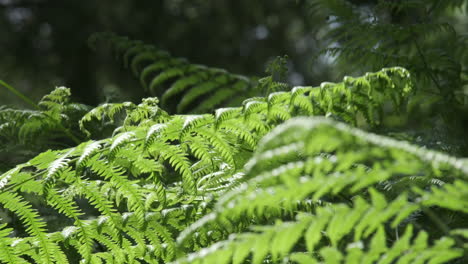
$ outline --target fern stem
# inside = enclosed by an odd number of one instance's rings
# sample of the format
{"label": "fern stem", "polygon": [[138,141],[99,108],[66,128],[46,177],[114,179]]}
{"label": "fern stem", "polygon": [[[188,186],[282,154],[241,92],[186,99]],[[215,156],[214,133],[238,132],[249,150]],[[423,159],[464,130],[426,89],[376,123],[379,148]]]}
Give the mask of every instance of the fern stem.
{"label": "fern stem", "polygon": [[30,99],[19,91],[2,80],[0,80],[0,84],[6,88],[11,92],[20,98],[25,102],[30,105],[36,109],[40,110],[40,107],[36,104]]}

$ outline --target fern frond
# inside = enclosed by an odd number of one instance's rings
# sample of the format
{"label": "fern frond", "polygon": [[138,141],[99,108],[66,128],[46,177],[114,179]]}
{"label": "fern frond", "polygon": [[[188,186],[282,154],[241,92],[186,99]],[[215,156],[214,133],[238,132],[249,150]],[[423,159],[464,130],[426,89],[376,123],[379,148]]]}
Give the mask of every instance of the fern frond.
{"label": "fern frond", "polygon": [[[65,147],[70,147],[84,140],[84,135],[77,130],[77,121],[90,109],[86,106],[81,104],[70,103],[70,89],[63,87],[58,87],[43,98],[38,104],[36,110],[20,110],[8,108],[0,108],[0,156],[4,165],[0,168],[1,172],[11,169],[15,163],[22,163],[49,149],[61,149]],[[8,154],[13,152],[18,154],[13,157]]]}
{"label": "fern frond", "polygon": [[59,247],[48,239],[46,231],[46,223],[39,218],[39,214],[34,210],[33,210],[31,205],[23,200],[17,194],[9,193],[0,193],[0,202],[3,206],[5,208],[17,214],[24,223],[26,227],[26,231],[32,236],[36,239],[39,246],[39,254],[44,263],[53,263],[57,260],[56,257],[59,253],[61,251]]}
{"label": "fern frond", "polygon": [[[414,127],[413,120],[419,120],[417,130],[424,131],[426,126],[432,126],[437,118],[450,130],[450,135],[443,139],[444,144],[461,148],[452,153],[459,155],[465,155],[460,149],[466,148],[467,143],[459,137],[465,129],[461,124],[466,123],[461,116],[466,116],[465,104],[459,96],[464,88],[462,83],[467,77],[463,75],[464,59],[467,54],[467,49],[461,48],[467,45],[466,38],[454,22],[448,22],[447,17],[448,12],[466,5],[466,0],[457,1],[377,1],[365,3],[356,1],[335,0],[331,1],[317,0],[309,0],[309,4],[314,16],[322,16],[326,22],[326,30],[325,37],[327,41],[321,53],[334,58],[335,64],[334,71],[340,71],[339,75],[349,72],[349,62],[353,67],[353,71],[358,74],[362,72],[395,65],[401,66],[411,71],[415,86],[414,90],[417,95],[412,104],[412,110],[406,114],[401,122],[410,127]],[[372,115],[380,115],[377,110],[366,114],[368,118]],[[416,98],[425,98],[420,101]]]}
{"label": "fern frond", "polygon": [[[78,235],[78,242],[79,242],[76,246],[78,251],[83,259],[87,260],[91,257],[92,247],[94,243],[93,238],[93,232],[90,226],[81,219],[80,218],[84,215],[75,204],[72,200],[59,195],[56,190],[50,189],[47,193],[47,200],[53,207],[58,209],[59,212],[64,214],[68,217],[74,219],[74,224],[77,229]],[[64,229],[65,234],[65,238],[67,238],[68,234]]]}
{"label": "fern frond", "polygon": [[[105,121],[105,118],[109,118],[109,122],[113,123],[116,114],[123,110],[132,109],[135,107],[133,103],[126,102],[124,103],[118,103],[114,104],[110,103],[103,104],[95,108],[90,111],[79,121],[80,129],[90,137],[91,133],[86,127],[86,124],[93,121],[95,119],[99,121]],[[100,123],[101,127],[104,124]]]}
{"label": "fern frond", "polygon": [[98,141],[92,141],[88,144],[87,144],[77,162],[77,167],[81,167],[86,165],[86,163],[89,159],[92,156],[102,147],[100,142]]}
{"label": "fern frond", "polygon": [[7,263],[28,263],[25,259],[20,257],[13,247],[11,247],[12,241],[13,239],[9,237],[9,234],[14,230],[10,228],[5,228],[5,225],[0,226],[0,227],[0,261]]}
{"label": "fern frond", "polygon": [[[391,217],[400,219],[396,223],[412,222],[406,218],[422,212],[415,202],[403,203],[403,198],[394,200],[387,211],[377,202],[384,192],[379,183],[393,184],[400,174],[406,176],[417,170],[430,173],[423,162],[416,162],[410,170],[400,170],[393,165],[401,163],[403,168],[413,161],[410,154],[395,154],[378,140],[382,151],[378,151],[369,134],[358,136],[359,131],[350,132],[331,121],[318,121],[307,128],[308,121],[304,121],[304,127],[280,128],[268,133],[284,121],[298,115],[332,115],[356,124],[356,112],[383,111],[394,96],[395,107],[403,105],[412,87],[407,71],[401,68],[392,68],[334,84],[326,84],[321,87],[303,87],[245,100],[241,106],[217,109],[214,114],[192,115],[169,115],[159,107],[158,98],[147,98],[137,105],[127,103],[99,106],[81,121],[86,128],[94,127],[95,121],[114,122],[114,131],[106,139],[85,142],[73,148],[46,152],[0,176],[3,186],[0,190],[0,203],[8,204],[7,198],[26,199],[18,208],[4,206],[10,212],[19,216],[21,226],[40,226],[39,216],[53,215],[57,223],[55,227],[41,225],[39,231],[21,235],[17,247],[25,250],[28,257],[40,263],[46,257],[55,262],[71,260],[77,256],[85,262],[103,262],[130,263],[134,261],[167,262],[228,238],[233,232],[245,232],[252,225],[272,225],[275,220],[287,222],[293,220],[300,213],[312,213],[327,205],[334,206],[342,203],[350,208],[353,204],[351,197],[361,195],[363,200],[377,208],[374,213],[381,219],[375,222],[365,222],[360,233],[365,237],[388,222]],[[274,257],[267,245],[254,245],[259,254],[254,261],[289,256],[293,243],[281,250],[280,240],[275,240]],[[130,66],[138,70],[149,60],[147,48],[143,48],[145,56],[133,49],[125,54]],[[30,195],[47,206],[47,212],[41,211],[33,215],[29,200]],[[239,77],[219,77],[229,83],[243,85]],[[408,198],[419,197],[416,190],[407,187]],[[370,115],[369,124],[377,124],[382,116]],[[33,244],[42,235],[49,245]],[[356,215],[349,210],[349,219],[358,219]],[[30,218],[21,217],[23,211],[29,212]],[[453,180],[443,178],[444,184],[451,184]],[[184,94],[197,94],[189,89]],[[342,234],[345,240],[352,236]],[[368,102],[362,102],[368,94]],[[453,210],[445,205],[444,210]]]}
{"label": "fern frond", "polygon": [[[228,99],[234,99],[227,96],[246,98],[246,92],[252,88],[253,82],[244,77],[228,73],[223,70],[208,68],[204,66],[190,64],[184,60],[173,58],[165,52],[159,51],[155,48],[152,48],[137,41],[131,41],[126,38],[117,36],[110,33],[97,33],[90,37],[89,43],[91,47],[95,46],[99,43],[103,43],[115,51],[118,57],[123,57],[124,65],[130,66],[133,72],[140,80],[144,88],[156,96],[163,98],[162,102],[162,106],[171,112],[185,113],[212,110]],[[205,101],[203,97],[209,94],[212,94],[207,100],[207,104],[202,103]],[[198,104],[202,106],[194,108],[193,104]],[[173,102],[179,102],[173,105]],[[184,92],[183,96],[179,95]]]}
{"label": "fern frond", "polygon": [[[432,259],[437,249],[446,251],[445,256],[432,261],[440,263],[461,257],[466,249],[458,238],[446,231],[450,228],[431,210],[444,210],[448,212],[462,214],[466,212],[463,199],[468,171],[467,163],[459,159],[349,127],[326,119],[310,119],[300,118],[288,122],[275,129],[261,141],[256,153],[246,165],[245,183],[221,196],[214,207],[214,212],[197,221],[181,233],[177,241],[184,248],[189,242],[204,246],[213,245],[181,259],[180,263],[211,263],[215,260],[219,263],[242,262],[252,253],[252,263],[261,263],[265,258],[274,262],[305,251],[309,257],[316,258],[315,254],[328,261],[330,248],[344,260],[356,258],[357,263],[380,261],[387,263],[398,260],[404,263],[423,253],[425,259]],[[443,178],[445,183],[441,187],[428,181],[422,189],[415,185],[402,186],[396,194],[388,193],[380,187],[381,182],[413,174],[420,174],[429,179]],[[417,225],[418,229],[414,243],[403,246],[398,234],[405,226],[411,230],[411,223]],[[427,232],[433,232],[433,228],[440,229],[439,239],[433,248],[427,244]],[[359,253],[359,258],[342,246],[360,244],[368,250]],[[201,239],[200,234],[219,232],[224,234],[215,239]],[[310,200],[317,204],[313,208],[297,207],[298,202]],[[414,247],[418,254],[402,254],[401,247],[408,248]],[[411,217],[418,213],[426,214],[432,221]],[[412,231],[407,231],[404,235],[408,240],[413,237]],[[245,232],[250,229],[256,232],[237,235],[232,233]],[[444,177],[437,172],[441,167],[446,172]],[[291,217],[295,217],[296,222],[284,222]],[[265,226],[276,222],[280,225]],[[310,222],[301,222],[309,217]],[[257,228],[251,225],[262,225]]]}

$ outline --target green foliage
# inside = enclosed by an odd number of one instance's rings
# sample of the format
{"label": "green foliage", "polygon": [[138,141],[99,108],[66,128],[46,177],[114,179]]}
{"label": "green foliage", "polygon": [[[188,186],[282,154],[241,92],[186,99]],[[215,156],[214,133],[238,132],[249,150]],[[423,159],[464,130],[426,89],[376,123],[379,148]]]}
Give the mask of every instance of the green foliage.
{"label": "green foliage", "polygon": [[[24,162],[38,154],[50,148],[55,149],[61,149],[68,146],[72,146],[80,142],[84,137],[79,131],[77,123],[90,108],[84,105],[70,102],[70,89],[63,87],[58,87],[48,95],[44,96],[38,104],[34,105],[37,110],[24,110],[5,107],[0,107],[0,172],[3,172],[19,163]],[[10,155],[15,152],[15,156]]]}
{"label": "green foliage", "polygon": [[398,65],[407,69],[411,72],[414,79],[416,94],[409,104],[405,127],[406,134],[418,134],[420,144],[432,147],[440,147],[433,143],[435,137],[445,147],[441,148],[460,155],[467,155],[468,143],[463,135],[467,128],[468,96],[466,88],[468,84],[468,54],[467,49],[468,39],[463,27],[456,29],[457,13],[462,19],[466,17],[468,1],[464,0],[445,1],[433,0],[390,1],[384,0],[359,1],[337,0],[308,0],[312,17],[322,16],[325,23],[323,38],[327,43],[322,53],[334,58],[336,62],[336,70],[346,74],[377,70],[386,67]]}
{"label": "green foliage", "polygon": [[151,95],[161,98],[161,106],[169,112],[182,113],[204,113],[220,106],[236,106],[244,99],[253,96],[256,91],[252,88],[253,82],[246,77],[229,73],[224,70],[215,68],[208,68],[202,65],[190,64],[185,59],[172,57],[169,53],[158,49],[151,45],[146,45],[140,41],[132,41],[127,38],[117,36],[112,33],[96,33],[89,38],[89,45],[93,48],[102,43],[110,50],[118,60],[122,60],[125,67],[130,69],[139,80],[143,88]]}
{"label": "green foliage", "polygon": [[[389,263],[466,261],[468,166],[467,161],[362,130],[381,130],[384,118],[400,113],[413,92],[412,79],[408,71],[400,67],[387,68],[359,77],[345,77],[341,83],[322,83],[319,87],[301,86],[243,100],[245,96],[282,86],[271,75],[267,82],[256,83],[246,78],[175,59],[151,46],[109,34],[98,34],[91,37],[91,45],[103,41],[134,73],[155,97],[144,98],[139,105],[128,102],[101,105],[85,113],[79,121],[70,119],[59,127],[79,126],[87,141],[71,147],[46,151],[0,175],[0,261],[7,263],[275,263],[371,263],[377,261]],[[48,119],[58,123],[68,108],[67,90],[59,88],[40,101]],[[12,123],[21,127],[27,121],[19,120]]]}
{"label": "green foliage", "polygon": [[[468,162],[439,153],[416,147],[407,143],[369,133],[324,118],[297,118],[277,127],[260,142],[255,154],[245,166],[244,182],[237,188],[222,195],[215,205],[213,212],[193,224],[179,236],[178,241],[182,246],[191,247],[195,244],[208,247],[182,259],[177,263],[243,263],[248,258],[253,263],[261,263],[266,258],[274,262],[315,263],[375,263],[413,263],[417,261],[435,263],[443,263],[466,254],[466,243],[451,230],[466,227],[468,202],[462,196],[468,194]],[[208,233],[216,234],[209,236],[199,236]]]}
{"label": "green foliage", "polygon": [[[377,69],[391,65],[399,65],[408,69],[418,81],[417,85],[419,89],[431,90],[444,98],[438,99],[450,101],[455,99],[455,91],[468,81],[467,76],[462,73],[463,67],[467,66],[465,61],[467,40],[466,36],[458,35],[457,31],[449,21],[440,16],[449,10],[461,7],[468,2],[464,0],[458,1],[419,0],[407,1],[372,1],[366,6],[359,7],[345,0],[326,1],[322,0],[309,0],[310,8],[315,15],[328,15],[328,23],[333,24],[325,36],[335,43],[334,47],[324,50],[335,56],[339,54],[338,58],[341,62],[352,61],[362,69]],[[366,37],[362,39],[362,32],[366,32]],[[441,43],[441,36],[447,37]]]}

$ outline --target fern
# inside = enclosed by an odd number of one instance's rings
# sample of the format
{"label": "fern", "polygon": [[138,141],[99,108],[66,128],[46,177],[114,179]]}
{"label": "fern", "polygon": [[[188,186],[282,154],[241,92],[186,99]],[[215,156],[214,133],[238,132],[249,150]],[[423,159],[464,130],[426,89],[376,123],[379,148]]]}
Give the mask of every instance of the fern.
{"label": "fern", "polygon": [[[21,110],[5,107],[0,109],[0,154],[2,161],[0,167],[0,171],[5,171],[17,163],[24,162],[38,154],[50,148],[58,149],[72,146],[83,141],[84,136],[77,128],[77,123],[90,107],[80,104],[70,103],[70,89],[63,87],[58,87],[48,95],[44,96],[36,106],[36,110]],[[11,152],[19,153],[13,159],[7,154]]]}
{"label": "fern", "polygon": [[[353,65],[354,72],[359,74],[363,71],[372,71],[393,65],[399,65],[409,70],[414,78],[416,96],[412,97],[406,116],[403,120],[406,135],[417,134],[416,138],[420,138],[419,142],[414,139],[411,140],[432,148],[438,148],[459,155],[465,155],[467,143],[462,135],[466,128],[466,94],[463,92],[468,80],[466,74],[466,54],[467,38],[457,28],[451,17],[446,13],[450,10],[464,10],[468,2],[464,0],[456,1],[439,1],[435,0],[421,1],[368,1],[364,3],[356,1],[338,0],[329,1],[317,0],[308,0],[311,15],[322,17],[324,22],[326,44],[321,54],[335,58],[334,72],[341,68],[341,73],[349,73],[349,62]],[[432,144],[436,136],[440,144]]]}
{"label": "fern", "polygon": [[[249,158],[259,139],[275,125],[292,116],[306,112],[307,107],[296,106],[293,100],[299,96],[307,97],[310,105],[319,104],[327,105],[327,110],[340,115],[341,108],[334,108],[334,103],[341,104],[343,99],[341,94],[344,84],[331,85],[329,92],[323,88],[302,89],[303,93],[286,92],[246,101],[243,107],[217,110],[215,115],[170,116],[156,105],[157,100],[145,99],[143,103],[137,106],[129,104],[99,106],[83,117],[82,126],[108,117],[110,121],[121,108],[127,105],[125,117],[119,122],[121,126],[115,129],[114,136],[97,141],[88,141],[72,149],[45,152],[26,165],[32,174],[27,180],[44,187],[43,191],[35,190],[53,208],[73,220],[71,228],[59,224],[56,229],[75,231],[80,242],[71,245],[82,258],[91,261],[94,257],[93,249],[96,244],[123,258],[113,260],[119,262],[129,261],[130,253],[143,258],[148,257],[141,252],[150,238],[136,237],[124,242],[134,232],[122,217],[131,212],[132,222],[140,229],[156,228],[148,224],[148,214],[179,207],[185,203],[193,208],[192,216],[182,225],[178,224],[172,228],[164,227],[157,236],[171,247],[158,249],[167,261],[175,257],[175,236],[186,226],[201,216],[192,218],[196,212],[206,210],[211,207],[198,208],[205,197],[217,196],[237,185],[245,163]],[[389,69],[362,78],[376,85],[392,83],[394,78],[399,82],[408,76],[404,69]],[[21,167],[2,176],[4,194],[21,191],[22,182],[8,181],[23,172]],[[84,198],[88,205],[95,208],[99,214],[84,212],[76,201]],[[87,228],[89,224],[80,219],[98,216],[98,229]],[[411,86],[407,83],[395,93],[403,97]],[[118,251],[127,245],[136,248],[128,251]],[[348,89],[352,89],[354,82],[349,82]],[[360,106],[356,111],[368,111]],[[64,243],[64,237],[54,243]],[[348,98],[349,104],[353,104],[353,98]],[[374,104],[384,104],[383,99]],[[378,119],[368,119],[372,124]],[[284,110],[286,115],[278,114]],[[150,195],[156,190],[156,195]],[[366,92],[373,91],[367,88]]]}
{"label": "fern", "polygon": [[[462,45],[466,40],[456,35],[456,31],[452,25],[440,18],[440,14],[447,10],[462,6],[467,1],[377,1],[367,6],[357,6],[345,0],[324,1],[320,0],[309,0],[311,11],[315,14],[325,14],[330,17],[329,22],[336,25],[327,33],[331,40],[338,42],[339,46],[326,50],[334,54],[340,54],[339,59],[345,60],[349,59],[353,60],[362,67],[380,68],[390,65],[401,65],[408,69],[419,79],[419,83],[422,87],[424,80],[432,82],[431,86],[439,86],[438,89],[450,89],[446,86],[441,84],[442,79],[433,79],[438,77],[447,78],[444,82],[449,81],[455,87],[460,86],[454,84],[461,81],[460,70],[462,66],[458,56],[462,55],[464,50],[457,47],[458,43]],[[437,36],[447,35],[455,41],[444,45],[453,45],[453,49],[441,49],[439,44],[432,39]],[[367,38],[361,38],[362,31],[367,33]],[[441,94],[447,94],[451,92],[440,90]],[[421,65],[420,60],[425,60],[422,67],[416,65]],[[425,49],[420,45],[427,45]]]}
{"label": "fern", "polygon": [[102,42],[114,53],[116,58],[123,60],[125,67],[129,67],[145,89],[153,96],[162,97],[162,107],[170,112],[183,113],[201,113],[212,110],[221,105],[227,106],[236,104],[237,98],[244,99],[256,92],[253,88],[254,82],[242,76],[232,74],[220,69],[210,68],[200,65],[193,65],[182,59],[173,58],[167,52],[161,51],[153,46],[143,44],[139,41],[131,41],[124,37],[119,37],[112,33],[98,33],[91,36],[88,43],[93,49]]}
{"label": "fern", "polygon": [[[148,45],[109,34],[97,34],[90,43],[106,42],[117,57],[136,74],[148,91],[162,98],[150,97],[137,104],[127,102],[101,105],[85,113],[79,121],[67,123],[61,119],[69,102],[67,89],[60,89],[43,99],[39,105],[52,121],[81,130],[80,144],[46,151],[0,175],[0,261],[7,263],[246,263],[341,263],[389,263],[466,261],[467,164],[464,160],[373,133],[382,130],[384,117],[401,113],[414,90],[410,73],[402,67],[387,68],[359,77],[345,77],[341,83],[323,83],[319,86],[290,87],[275,80],[273,75],[258,83],[220,70],[190,64]],[[258,91],[268,92],[265,97],[255,96]],[[248,94],[236,96],[242,90]]]}
{"label": "fern", "polygon": [[[246,166],[246,181],[239,188],[226,193],[220,197],[214,208],[214,212],[195,223],[179,236],[178,243],[185,248],[193,243],[199,243],[203,246],[216,242],[208,248],[199,251],[177,261],[177,263],[243,263],[248,257],[254,264],[269,259],[274,262],[288,260],[300,263],[335,263],[340,260],[349,263],[406,263],[413,261],[440,263],[463,256],[467,249],[460,238],[447,231],[461,223],[441,219],[432,212],[439,209],[447,214],[456,213],[460,221],[466,216],[467,210],[462,197],[468,190],[466,184],[468,169],[466,161],[422,149],[408,144],[354,129],[342,124],[323,119],[307,119],[303,118],[290,121],[274,130],[261,141],[256,153]],[[409,184],[400,188],[398,194],[388,193],[382,186],[383,182],[396,178],[409,177],[415,174],[420,174],[429,179],[442,179],[447,182],[441,186],[429,183],[423,185]],[[195,234],[217,232],[223,235],[200,241]],[[311,208],[297,206],[309,201],[316,204]],[[428,244],[429,233],[435,234],[434,229],[441,230]],[[421,216],[415,218],[415,214],[425,214],[430,221]],[[453,195],[454,199],[441,199]],[[446,171],[442,176],[440,170]]]}

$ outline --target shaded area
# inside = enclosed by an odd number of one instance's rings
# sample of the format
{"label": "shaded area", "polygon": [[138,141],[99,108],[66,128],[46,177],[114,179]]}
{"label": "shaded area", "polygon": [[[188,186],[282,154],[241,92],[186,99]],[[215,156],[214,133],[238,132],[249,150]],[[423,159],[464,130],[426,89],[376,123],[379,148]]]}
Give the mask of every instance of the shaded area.
{"label": "shaded area", "polygon": [[[244,0],[236,1],[194,0],[120,1],[116,3],[106,0],[97,2],[83,1],[25,0],[0,0],[0,78],[29,96],[35,102],[58,86],[70,86],[74,102],[96,105],[102,102],[116,102],[131,101],[136,103],[148,96],[128,71],[112,58],[107,50],[90,51],[85,40],[94,32],[108,31],[147,43],[168,51],[175,57],[185,57],[192,63],[222,68],[234,73],[250,76],[265,76],[268,63],[278,56],[288,55],[287,74],[282,80],[294,85],[318,85],[321,81],[340,81],[344,75],[358,76],[370,71],[378,71],[384,67],[403,66],[410,71],[415,80],[417,92],[401,116],[388,118],[383,122],[380,132],[459,155],[467,156],[468,144],[464,137],[468,122],[468,87],[467,16],[468,0],[443,1],[342,0],[337,1],[313,0],[253,2]],[[0,105],[28,107],[6,89],[0,89]]]}
{"label": "shaded area", "polygon": [[[71,88],[73,96],[80,102],[93,105],[106,100],[117,100],[112,95],[115,89],[124,88],[124,98],[138,100],[142,95],[136,83],[130,80],[129,74],[119,71],[119,66],[106,55],[92,53],[85,43],[90,34],[99,31],[111,31],[150,43],[167,50],[176,56],[186,57],[192,62],[226,69],[232,72],[247,75],[264,75],[266,62],[278,56],[287,54],[291,58],[290,73],[290,80],[296,84],[310,83],[320,79],[326,79],[319,64],[315,64],[313,71],[305,58],[310,58],[317,50],[317,42],[314,38],[314,21],[310,17],[304,3],[289,1],[270,1],[266,3],[257,3],[248,1],[137,1],[55,1],[3,1],[0,5],[0,35],[2,35],[0,55],[3,59],[0,67],[2,78],[36,99],[45,93],[51,91],[55,85],[64,85]],[[10,103],[12,98],[8,96],[8,100],[1,99],[0,103]]]}

